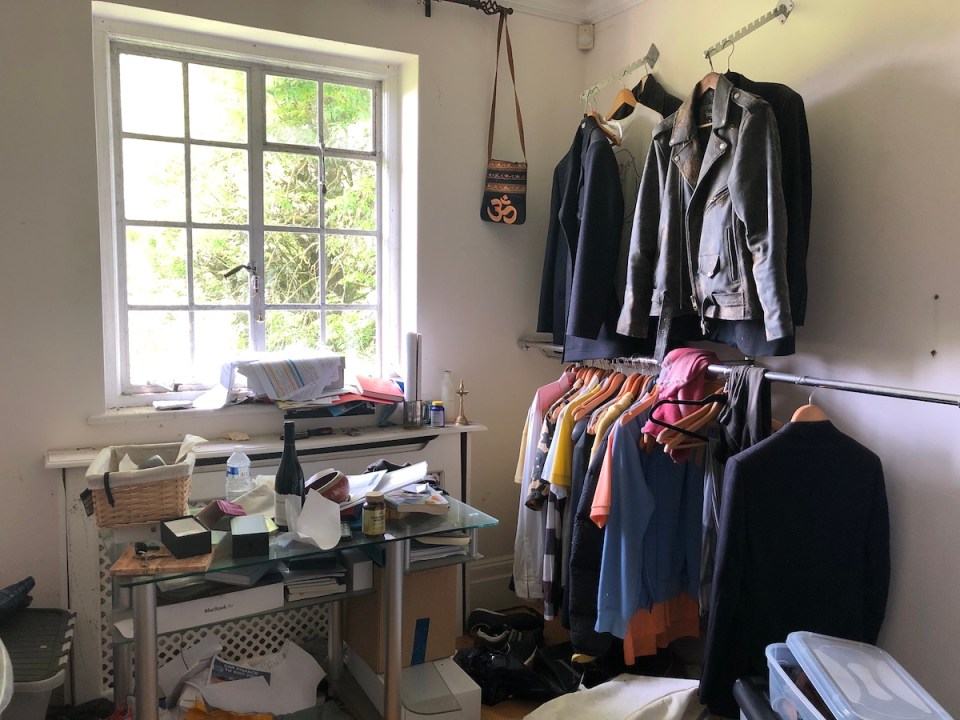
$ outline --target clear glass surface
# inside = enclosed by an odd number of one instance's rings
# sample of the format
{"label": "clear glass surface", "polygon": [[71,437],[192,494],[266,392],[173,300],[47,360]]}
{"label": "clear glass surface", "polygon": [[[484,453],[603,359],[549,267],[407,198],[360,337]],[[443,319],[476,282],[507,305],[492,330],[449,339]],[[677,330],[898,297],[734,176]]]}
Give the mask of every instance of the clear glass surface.
{"label": "clear glass surface", "polygon": [[[446,514],[406,518],[398,520],[388,520],[385,534],[381,536],[366,536],[358,529],[354,529],[350,539],[342,539],[338,545],[326,550],[298,543],[285,547],[277,547],[276,540],[280,533],[274,533],[271,537],[269,555],[241,558],[219,556],[216,548],[211,566],[201,571],[166,573],[148,576],[120,577],[119,582],[122,587],[152,583],[158,580],[185,577],[263,563],[267,561],[314,556],[367,545],[381,545],[426,535],[487,527],[499,524],[497,519],[453,498],[449,498],[450,508]],[[224,534],[214,532],[214,543],[221,539]]]}

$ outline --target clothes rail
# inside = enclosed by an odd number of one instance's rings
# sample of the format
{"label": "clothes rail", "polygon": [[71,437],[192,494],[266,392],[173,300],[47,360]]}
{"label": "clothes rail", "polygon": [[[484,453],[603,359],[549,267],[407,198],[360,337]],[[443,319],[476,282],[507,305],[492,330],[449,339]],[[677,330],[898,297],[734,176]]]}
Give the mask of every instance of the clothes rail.
{"label": "clothes rail", "polygon": [[[812,377],[804,375],[796,375],[767,370],[764,377],[770,381],[803,386],[836,390],[938,404],[951,405],[960,409],[960,395],[935,392]],[[528,340],[520,340],[518,344],[522,349],[536,349],[541,351],[545,356],[558,359],[562,359],[562,346],[550,343]],[[650,358],[641,358],[622,358],[600,361],[617,365],[657,365],[656,361]],[[733,365],[712,363],[708,367],[709,372],[726,377],[734,369]]]}
{"label": "clothes rail", "polygon": [[[502,13],[509,15],[513,13],[513,8],[503,7],[493,0],[442,0],[444,2],[450,2],[475,8],[481,10],[488,15],[494,15]],[[432,2],[440,2],[441,0],[418,0],[418,5],[421,1],[425,8],[425,17],[432,17]]]}
{"label": "clothes rail", "polygon": [[580,95],[580,100],[585,101],[591,96],[614,81],[621,79],[643,65],[647,66],[649,70],[653,69],[660,55],[659,51],[655,44],[651,43],[650,47],[646,55],[630,64],[625,67],[617,73],[583,91]]}
{"label": "clothes rail", "polygon": [[794,8],[794,3],[790,0],[778,4],[774,9],[749,23],[730,35],[724,38],[704,51],[704,58],[712,62],[712,57],[722,50],[729,47],[739,40],[775,18],[779,18],[781,23],[785,22]]}

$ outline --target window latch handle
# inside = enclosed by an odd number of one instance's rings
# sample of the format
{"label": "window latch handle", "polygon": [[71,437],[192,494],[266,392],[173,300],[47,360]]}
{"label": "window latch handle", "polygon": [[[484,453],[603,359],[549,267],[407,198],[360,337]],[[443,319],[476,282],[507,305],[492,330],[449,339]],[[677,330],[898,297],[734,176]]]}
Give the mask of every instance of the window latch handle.
{"label": "window latch handle", "polygon": [[228,278],[234,275],[242,269],[246,270],[250,273],[255,275],[255,268],[251,265],[245,264],[241,264],[224,273],[223,277]]}

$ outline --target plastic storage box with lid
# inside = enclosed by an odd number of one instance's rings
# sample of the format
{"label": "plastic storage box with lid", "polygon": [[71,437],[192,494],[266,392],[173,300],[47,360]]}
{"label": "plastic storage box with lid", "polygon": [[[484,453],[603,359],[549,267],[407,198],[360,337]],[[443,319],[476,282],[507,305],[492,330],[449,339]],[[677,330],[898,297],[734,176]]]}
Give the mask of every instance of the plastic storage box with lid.
{"label": "plastic storage box with lid", "polygon": [[52,691],[63,683],[65,676],[65,667],[72,642],[74,614],[69,611],[58,609],[26,608],[15,613],[0,623],[0,636],[9,655],[13,669],[14,689],[12,701],[2,713],[4,720],[44,720]]}
{"label": "plastic storage box with lid", "polygon": [[951,716],[887,653],[873,645],[807,632],[792,632],[786,642],[767,646],[770,704],[781,720],[824,720],[824,716],[796,686],[783,666],[800,666],[836,720],[950,720]]}

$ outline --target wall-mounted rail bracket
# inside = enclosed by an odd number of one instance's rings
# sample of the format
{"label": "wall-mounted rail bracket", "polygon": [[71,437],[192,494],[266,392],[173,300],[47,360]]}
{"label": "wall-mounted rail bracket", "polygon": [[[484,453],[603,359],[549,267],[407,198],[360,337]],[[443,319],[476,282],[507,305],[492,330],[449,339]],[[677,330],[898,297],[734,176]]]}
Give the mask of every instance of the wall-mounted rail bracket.
{"label": "wall-mounted rail bracket", "polygon": [[772,10],[749,23],[730,35],[724,38],[704,51],[704,58],[709,61],[719,52],[731,46],[739,40],[774,19],[779,18],[781,24],[785,22],[794,8],[792,0],[781,2]]}
{"label": "wall-mounted rail bracket", "polygon": [[441,1],[464,5],[478,9],[489,15],[496,15],[502,13],[509,15],[513,13],[513,8],[503,7],[493,0],[418,0],[419,4],[421,1],[425,9],[425,17],[432,17],[432,2],[439,2]]}

